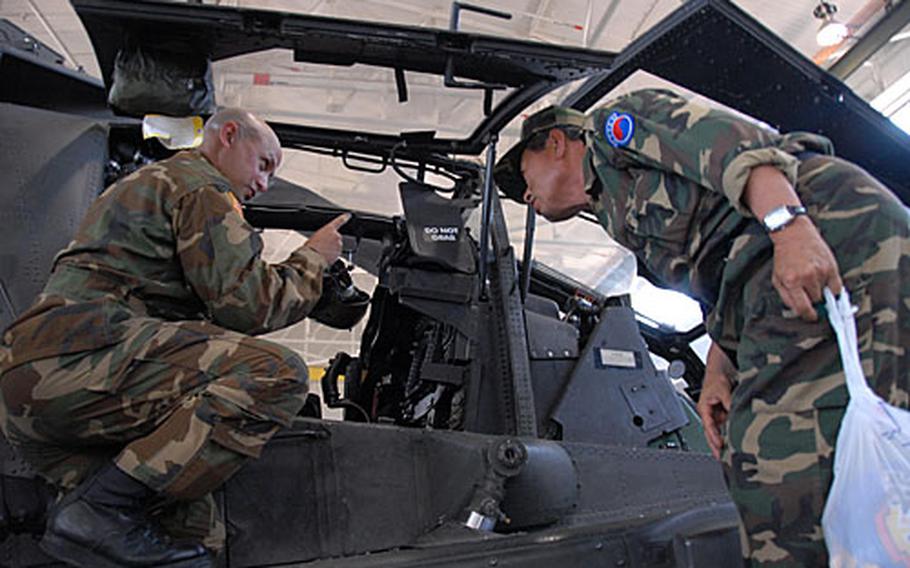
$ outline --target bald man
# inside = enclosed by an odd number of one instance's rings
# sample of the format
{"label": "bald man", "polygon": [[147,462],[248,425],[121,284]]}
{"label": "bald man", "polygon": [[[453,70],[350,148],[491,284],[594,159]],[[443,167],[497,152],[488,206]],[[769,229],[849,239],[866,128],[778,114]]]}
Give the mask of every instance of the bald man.
{"label": "bald man", "polygon": [[263,121],[240,109],[224,109],[207,121],[202,147],[144,167],[107,188],[89,210],[73,241],[56,257],[50,279],[33,306],[8,328],[0,346],[0,426],[22,456],[66,495],[51,511],[42,546],[50,555],[78,566],[210,566],[207,548],[216,549],[223,543],[223,529],[210,494],[262,448],[280,427],[289,425],[304,403],[309,378],[301,357],[282,346],[253,337],[303,320],[321,296],[323,269],[340,255],[342,216],[321,229],[283,262],[271,265],[261,259],[262,239],[243,218],[240,202],[267,190],[282,157],[279,139]]}

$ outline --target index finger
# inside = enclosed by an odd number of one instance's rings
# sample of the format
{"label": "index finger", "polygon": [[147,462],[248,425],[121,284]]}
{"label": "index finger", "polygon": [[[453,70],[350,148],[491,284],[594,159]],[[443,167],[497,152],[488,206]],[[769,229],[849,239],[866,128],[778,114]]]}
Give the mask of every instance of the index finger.
{"label": "index finger", "polygon": [[702,407],[697,409],[699,414],[702,419],[702,427],[707,442],[715,458],[719,459],[719,452],[721,447],[722,441],[720,437],[717,425],[713,417],[710,407]]}
{"label": "index finger", "polygon": [[817,321],[817,314],[807,293],[801,288],[785,289],[785,295],[782,293],[782,298],[785,304],[789,307],[802,319],[806,321]]}
{"label": "index finger", "polygon": [[326,227],[330,227],[336,229],[340,228],[350,220],[352,216],[351,212],[347,212],[341,214],[328,223],[327,222]]}
{"label": "index finger", "polygon": [[842,291],[843,287],[842,281],[839,274],[835,271],[828,279],[826,283],[827,287],[836,295],[840,295]]}

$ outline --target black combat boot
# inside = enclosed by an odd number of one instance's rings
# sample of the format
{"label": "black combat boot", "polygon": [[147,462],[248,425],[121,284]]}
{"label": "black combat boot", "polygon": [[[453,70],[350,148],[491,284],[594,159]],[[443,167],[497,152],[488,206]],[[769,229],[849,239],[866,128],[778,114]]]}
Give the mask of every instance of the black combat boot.
{"label": "black combat boot", "polygon": [[207,551],[199,544],[173,542],[156,527],[146,515],[146,508],[156,496],[155,492],[110,463],[79,486],[51,510],[40,546],[48,554],[71,565],[87,568],[155,567],[176,568],[210,568],[212,563]]}

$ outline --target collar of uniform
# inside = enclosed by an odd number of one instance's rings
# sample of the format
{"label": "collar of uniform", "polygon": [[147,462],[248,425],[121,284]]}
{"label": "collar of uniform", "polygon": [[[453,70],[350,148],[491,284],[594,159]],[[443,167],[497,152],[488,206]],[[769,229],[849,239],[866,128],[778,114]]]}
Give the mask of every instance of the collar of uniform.
{"label": "collar of uniform", "polygon": [[597,201],[602,191],[601,183],[593,165],[593,153],[591,149],[594,135],[592,131],[586,131],[585,136],[587,149],[583,158],[583,162],[582,166],[583,170],[584,191],[593,201]]}
{"label": "collar of uniform", "polygon": [[599,183],[597,183],[597,176],[592,163],[593,155],[589,148],[585,154],[583,160],[583,169],[584,189],[586,194],[593,196],[600,193]]}
{"label": "collar of uniform", "polygon": [[601,191],[599,180],[593,166],[593,154],[591,149],[595,141],[596,134],[595,121],[595,116],[596,112],[592,112],[587,115],[584,127],[585,131],[584,135],[587,149],[583,161],[583,171],[584,187],[585,193],[589,195],[596,201]]}
{"label": "collar of uniform", "polygon": [[199,149],[193,149],[189,150],[184,150],[179,153],[195,159],[206,165],[205,166],[208,171],[207,174],[222,179],[229,185],[228,181],[217,167],[213,164],[210,161]]}
{"label": "collar of uniform", "polygon": [[233,209],[243,217],[243,210],[241,202],[231,190],[230,182],[227,179],[209,160],[200,150],[196,149],[186,150],[180,152],[187,156],[198,160],[209,170],[208,174],[218,179],[223,180],[224,186],[221,190],[227,197],[230,202]]}

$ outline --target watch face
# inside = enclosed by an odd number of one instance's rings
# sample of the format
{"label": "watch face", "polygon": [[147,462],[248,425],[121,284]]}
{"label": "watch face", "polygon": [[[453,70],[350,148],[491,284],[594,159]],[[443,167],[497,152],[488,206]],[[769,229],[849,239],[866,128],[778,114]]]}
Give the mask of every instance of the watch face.
{"label": "watch face", "polygon": [[773,231],[780,228],[786,224],[793,216],[791,212],[785,208],[779,208],[772,211],[765,216],[763,222],[769,231]]}

